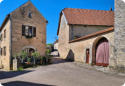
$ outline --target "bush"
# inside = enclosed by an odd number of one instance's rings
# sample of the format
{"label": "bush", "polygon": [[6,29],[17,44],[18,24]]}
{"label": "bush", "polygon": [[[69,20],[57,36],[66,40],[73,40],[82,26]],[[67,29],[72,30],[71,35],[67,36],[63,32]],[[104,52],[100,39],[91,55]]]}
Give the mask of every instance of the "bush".
{"label": "bush", "polygon": [[23,71],[24,70],[23,67],[20,66],[18,69],[18,71]]}
{"label": "bush", "polygon": [[33,52],[35,53],[32,53],[32,56],[36,58],[37,58],[41,55],[37,52]]}
{"label": "bush", "polygon": [[50,49],[46,49],[46,55],[48,55],[52,52],[51,51]]}
{"label": "bush", "polygon": [[28,56],[27,52],[23,51],[20,53],[20,56],[24,59]]}

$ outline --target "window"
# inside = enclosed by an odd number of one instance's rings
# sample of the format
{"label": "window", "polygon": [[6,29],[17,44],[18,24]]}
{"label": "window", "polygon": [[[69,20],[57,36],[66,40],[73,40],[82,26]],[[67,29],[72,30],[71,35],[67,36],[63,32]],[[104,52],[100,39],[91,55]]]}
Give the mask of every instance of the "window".
{"label": "window", "polygon": [[36,27],[24,25],[22,25],[22,36],[24,36],[28,38],[36,37]]}
{"label": "window", "polygon": [[2,42],[3,38],[3,35],[1,34],[0,39]]}
{"label": "window", "polygon": [[2,48],[0,48],[0,54],[2,57]]}
{"label": "window", "polygon": [[3,53],[2,48],[1,47],[1,57]]}
{"label": "window", "polygon": [[28,15],[29,18],[32,18],[32,12],[29,12]]}
{"label": "window", "polygon": [[6,56],[6,47],[4,47],[4,56]]}
{"label": "window", "polygon": [[2,41],[2,33],[0,36],[0,41]]}
{"label": "window", "polygon": [[6,30],[4,30],[4,38],[6,38]]}

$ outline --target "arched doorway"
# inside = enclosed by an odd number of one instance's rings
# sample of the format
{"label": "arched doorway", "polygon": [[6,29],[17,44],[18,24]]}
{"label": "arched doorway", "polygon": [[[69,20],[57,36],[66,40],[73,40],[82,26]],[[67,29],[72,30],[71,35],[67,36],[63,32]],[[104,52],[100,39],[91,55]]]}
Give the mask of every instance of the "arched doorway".
{"label": "arched doorway", "polygon": [[37,50],[33,47],[29,46],[25,46],[22,50],[26,52],[28,55],[28,56],[32,56],[32,52],[33,53]]}
{"label": "arched doorway", "polygon": [[101,37],[97,39],[93,45],[93,58],[92,62],[94,65],[101,66],[108,66],[109,64],[109,44],[108,40],[104,37]]}

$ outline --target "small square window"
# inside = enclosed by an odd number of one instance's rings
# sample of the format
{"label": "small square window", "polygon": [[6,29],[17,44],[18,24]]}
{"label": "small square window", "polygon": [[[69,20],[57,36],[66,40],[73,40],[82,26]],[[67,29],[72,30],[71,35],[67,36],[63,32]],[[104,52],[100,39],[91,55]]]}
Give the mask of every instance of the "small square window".
{"label": "small square window", "polygon": [[30,11],[28,14],[29,19],[30,18],[32,18],[32,13]]}
{"label": "small square window", "polygon": [[4,56],[6,56],[6,47],[4,47]]}
{"label": "small square window", "polygon": [[4,30],[4,38],[6,38],[6,30]]}

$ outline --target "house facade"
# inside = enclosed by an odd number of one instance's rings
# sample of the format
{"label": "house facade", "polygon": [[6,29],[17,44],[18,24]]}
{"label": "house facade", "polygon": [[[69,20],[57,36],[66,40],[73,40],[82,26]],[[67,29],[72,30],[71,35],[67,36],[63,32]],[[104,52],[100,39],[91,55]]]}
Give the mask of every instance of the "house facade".
{"label": "house facade", "polygon": [[83,62],[89,64],[101,66],[113,66],[115,65],[114,54],[114,16],[114,12],[112,11],[94,10],[79,9],[65,8],[60,14],[60,18],[59,22],[58,33],[59,41],[58,39],[59,47],[58,46],[59,53],[61,58],[66,59],[73,61]]}
{"label": "house facade", "polygon": [[58,41],[57,39],[54,43],[54,50],[57,50],[58,52]]}
{"label": "house facade", "polygon": [[25,51],[30,54],[35,51],[39,52],[41,56],[43,56],[45,55],[46,45],[46,26],[47,22],[46,20],[35,7],[29,0],[28,2],[24,4],[9,14],[8,14],[3,23],[0,29],[0,68],[2,68],[6,70],[10,70],[10,67],[12,63],[12,57],[19,53],[23,51]]}

